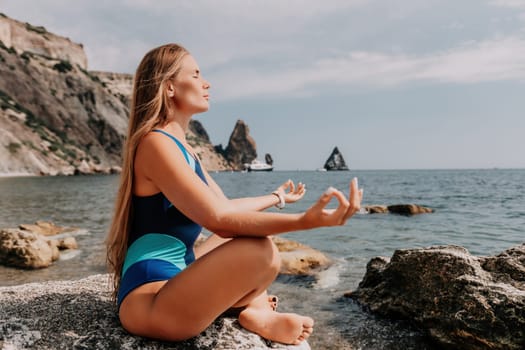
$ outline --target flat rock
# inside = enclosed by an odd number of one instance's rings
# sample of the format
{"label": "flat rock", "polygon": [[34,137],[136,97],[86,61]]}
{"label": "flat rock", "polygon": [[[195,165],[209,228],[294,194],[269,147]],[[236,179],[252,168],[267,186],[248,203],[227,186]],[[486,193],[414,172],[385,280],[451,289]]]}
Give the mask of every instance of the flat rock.
{"label": "flat rock", "polygon": [[46,240],[44,236],[27,231],[16,229],[0,229],[0,265],[20,268],[35,269],[47,267],[57,260],[59,256],[58,247],[52,242]]}
{"label": "flat rock", "polygon": [[0,288],[0,348],[5,350],[40,349],[145,349],[149,350],[166,349],[211,349],[282,349],[307,350],[311,348],[305,341],[298,346],[289,346],[267,341],[257,335],[243,329],[234,318],[220,317],[200,335],[185,342],[162,342],[130,335],[121,326],[118,320],[115,307],[109,296],[110,274],[92,276],[76,281],[65,281],[36,283]]}

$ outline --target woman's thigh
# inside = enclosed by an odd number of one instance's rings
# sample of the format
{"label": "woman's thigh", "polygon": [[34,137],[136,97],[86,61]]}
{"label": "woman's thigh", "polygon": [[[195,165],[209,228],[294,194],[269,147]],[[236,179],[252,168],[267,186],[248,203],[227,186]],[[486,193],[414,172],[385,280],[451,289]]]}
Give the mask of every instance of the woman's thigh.
{"label": "woman's thigh", "polygon": [[274,279],[278,272],[280,263],[278,252],[270,238],[237,238],[220,245],[197,260],[169,281],[149,283],[134,290],[121,302],[120,315],[123,326],[129,331],[134,334],[169,340],[180,340],[189,338],[198,334],[214,321],[220,314],[239,301],[250,302],[247,296],[254,297],[263,292]]}

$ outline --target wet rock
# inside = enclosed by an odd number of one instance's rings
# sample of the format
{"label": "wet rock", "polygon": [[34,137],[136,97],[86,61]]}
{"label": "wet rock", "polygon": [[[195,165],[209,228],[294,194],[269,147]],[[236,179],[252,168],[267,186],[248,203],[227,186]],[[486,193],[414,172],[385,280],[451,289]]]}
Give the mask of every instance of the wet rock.
{"label": "wet rock", "polygon": [[331,154],[325,163],[324,168],[325,169],[329,171],[340,170],[349,170],[341,153],[338,148],[339,147],[335,147]]}
{"label": "wet rock", "polygon": [[363,208],[365,209],[367,213],[371,214],[380,213],[388,213],[388,207],[384,205],[368,205]]}
{"label": "wet rock", "polygon": [[510,249],[496,256],[486,257],[474,257],[466,249],[456,246],[440,246],[427,248],[398,250],[394,253],[391,259],[380,257],[372,259],[367,266],[367,271],[357,290],[347,294],[373,312],[387,317],[408,319],[412,321],[444,346],[459,349],[525,349],[525,244]]}
{"label": "wet rock", "polygon": [[58,226],[51,222],[43,221],[38,221],[34,224],[21,224],[18,229],[12,228],[0,229],[0,265],[19,268],[32,269],[47,267],[60,258],[59,250],[70,249],[77,249],[78,245],[76,239],[70,235],[82,231],[76,228]]}
{"label": "wet rock", "polygon": [[118,320],[114,304],[110,300],[109,283],[110,275],[96,275],[76,281],[65,281],[25,284],[20,286],[0,287],[0,344],[3,349],[21,350],[26,349],[166,349],[182,350],[193,349],[284,349],[307,350],[311,348],[305,341],[300,346],[288,346],[266,341],[260,337],[243,329],[234,318],[219,318],[200,335],[185,342],[162,342],[131,335],[122,328]]}
{"label": "wet rock", "polygon": [[413,215],[425,213],[432,213],[434,209],[413,204],[399,204],[395,205],[389,205],[388,208],[388,212],[404,215]]}
{"label": "wet rock", "polygon": [[55,225],[53,222],[43,221],[38,221],[34,224],[20,224],[19,229],[46,236],[52,236],[66,232],[72,232],[78,230],[77,228],[63,227]]}
{"label": "wet rock", "polygon": [[280,273],[290,275],[311,275],[326,267],[330,266],[331,262],[329,258],[321,252],[301,243],[294,241],[285,239],[274,235],[273,240],[279,250],[281,258],[281,268]]}
{"label": "wet rock", "polygon": [[0,264],[7,266],[31,269],[43,268],[52,264],[59,256],[58,249],[55,244],[49,242],[43,236],[27,231],[16,229],[0,229]]}

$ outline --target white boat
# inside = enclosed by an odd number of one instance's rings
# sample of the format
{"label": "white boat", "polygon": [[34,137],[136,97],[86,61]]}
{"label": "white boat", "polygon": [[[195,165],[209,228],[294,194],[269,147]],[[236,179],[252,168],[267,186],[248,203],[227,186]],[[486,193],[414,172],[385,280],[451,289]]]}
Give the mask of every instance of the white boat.
{"label": "white boat", "polygon": [[260,161],[256,159],[255,159],[250,163],[248,163],[244,164],[246,170],[247,169],[249,171],[271,171],[273,170],[273,166],[266,163]]}

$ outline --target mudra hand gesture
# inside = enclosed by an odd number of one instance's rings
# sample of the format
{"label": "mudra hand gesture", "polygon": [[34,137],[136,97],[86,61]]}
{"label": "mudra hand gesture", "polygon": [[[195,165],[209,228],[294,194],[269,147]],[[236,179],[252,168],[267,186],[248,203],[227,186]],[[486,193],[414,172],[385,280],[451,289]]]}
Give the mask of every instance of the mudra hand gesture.
{"label": "mudra hand gesture", "polygon": [[[363,194],[363,190],[358,188],[358,181],[355,177],[350,183],[349,195],[348,200],[343,193],[332,187],[328,188],[321,196],[315,204],[313,205],[304,213],[302,218],[307,227],[331,226],[340,225],[344,225],[347,220],[357,212],[360,210]],[[339,202],[337,209],[325,209],[334,196]]]}
{"label": "mudra hand gesture", "polygon": [[298,183],[297,187],[295,187],[294,182],[289,179],[275,190],[274,192],[277,192],[284,199],[285,203],[293,203],[303,198],[306,192],[306,185],[301,182]]}

